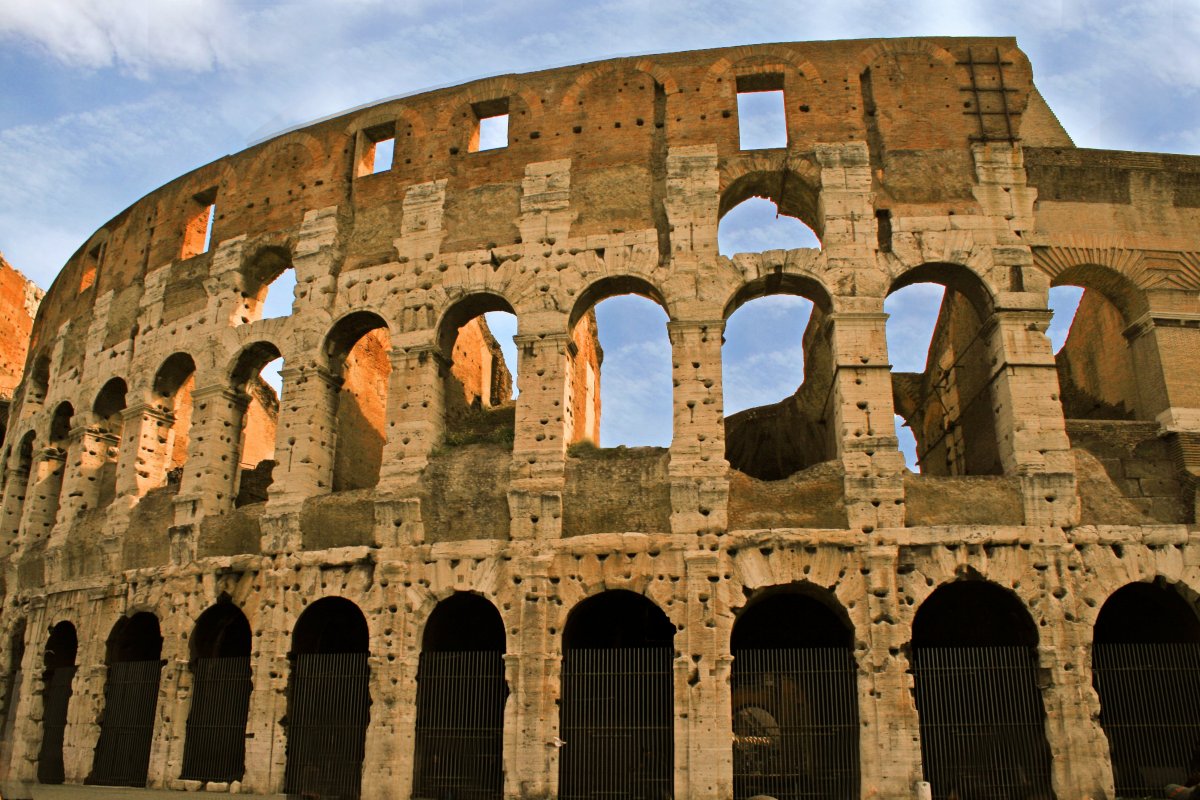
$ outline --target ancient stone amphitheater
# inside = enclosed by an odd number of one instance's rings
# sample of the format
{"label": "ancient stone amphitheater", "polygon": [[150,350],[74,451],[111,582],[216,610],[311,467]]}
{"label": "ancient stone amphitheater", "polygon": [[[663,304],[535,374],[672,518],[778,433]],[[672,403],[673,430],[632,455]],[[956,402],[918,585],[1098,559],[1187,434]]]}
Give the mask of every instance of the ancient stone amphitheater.
{"label": "ancient stone amphitheater", "polygon": [[[121,212],[76,251],[42,302],[4,437],[2,671],[6,799],[55,783],[351,798],[1084,798],[1145,797],[1200,766],[1200,537],[1195,526],[1200,430],[1200,157],[1076,149],[1040,95],[1012,38],[791,43],[629,58],[491,79],[381,103],[286,133],[180,177]],[[669,316],[674,424],[669,448],[600,448],[596,303],[622,293],[653,299]],[[779,404],[723,417],[722,355],[724,321],[746,301],[781,292],[811,299],[803,386]],[[929,281],[947,287],[923,374],[892,372],[882,303],[894,290]],[[766,197],[817,232],[822,248],[718,255],[718,221],[749,197]],[[786,108],[786,148],[740,149],[738,94],[781,90]],[[1056,358],[1046,335],[1048,290],[1062,284],[1086,289],[1068,342]],[[518,398],[483,314],[500,310],[517,316]],[[267,287],[288,269],[297,278],[290,317],[262,318]],[[907,471],[892,424],[898,413],[915,432],[922,470]],[[481,149],[480,127],[507,116],[507,142]],[[282,356],[281,398],[259,371]]]}

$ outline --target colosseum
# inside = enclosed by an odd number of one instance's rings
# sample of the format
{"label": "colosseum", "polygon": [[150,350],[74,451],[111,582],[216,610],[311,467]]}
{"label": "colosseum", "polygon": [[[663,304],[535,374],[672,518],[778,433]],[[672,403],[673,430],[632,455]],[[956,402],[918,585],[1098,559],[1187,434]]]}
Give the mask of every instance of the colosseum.
{"label": "colosseum", "polygon": [[[122,211],[78,248],[40,303],[3,439],[0,771],[6,800],[74,784],[318,798],[471,798],[1095,800],[1155,796],[1200,768],[1200,368],[1200,157],[1077,149],[1033,84],[1031,65],[1012,38],[934,38],[761,45],[620,59],[484,80],[375,104],[283,134],[180,176]],[[669,447],[599,448],[601,369],[594,306],[629,293],[658,303],[669,320],[673,422]],[[811,300],[803,384],[781,402],[724,417],[722,347],[725,322],[742,304],[780,293]],[[725,212],[757,196],[815,231],[821,247],[719,255],[716,231]],[[923,373],[892,370],[884,299],[919,282],[946,287]],[[738,95],[782,92],[787,146],[744,150],[739,135]],[[1056,356],[1046,335],[1051,287],[1085,290],[1068,340]],[[510,376],[484,314],[515,314],[518,369]],[[284,274],[296,278],[290,316],[263,315],[266,292]],[[921,471],[909,471],[897,443],[895,414],[915,433]],[[507,139],[484,148],[480,130],[506,118]],[[280,394],[262,375],[282,358]]]}

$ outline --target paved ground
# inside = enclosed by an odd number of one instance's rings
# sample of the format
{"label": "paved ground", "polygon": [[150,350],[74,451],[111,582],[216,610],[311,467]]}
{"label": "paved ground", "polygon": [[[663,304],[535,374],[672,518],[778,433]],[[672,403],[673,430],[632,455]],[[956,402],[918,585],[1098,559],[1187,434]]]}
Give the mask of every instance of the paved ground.
{"label": "paved ground", "polygon": [[[131,800],[179,800],[186,797],[199,798],[242,797],[275,798],[283,800],[285,795],[234,795],[202,792],[188,793],[173,791],[116,787],[84,786],[69,785],[57,786],[33,785],[32,790],[32,800],[122,800],[127,797]],[[30,800],[21,796],[22,792],[10,790],[3,794],[2,800]]]}

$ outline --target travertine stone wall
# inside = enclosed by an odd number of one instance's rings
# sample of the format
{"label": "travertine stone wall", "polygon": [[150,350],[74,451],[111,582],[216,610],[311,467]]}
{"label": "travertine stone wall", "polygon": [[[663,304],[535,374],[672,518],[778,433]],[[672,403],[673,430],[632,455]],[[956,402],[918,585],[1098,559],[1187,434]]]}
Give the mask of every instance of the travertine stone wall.
{"label": "travertine stone wall", "polygon": [[[283,134],[177,178],[109,221],[66,264],[37,314],[26,372],[7,422],[0,528],[7,557],[0,631],[0,679],[13,679],[12,631],[25,631],[5,797],[35,778],[41,735],[41,668],[48,628],[69,620],[80,642],[63,754],[68,783],[88,777],[103,710],[106,637],[121,617],[148,610],[158,617],[165,649],[148,785],[195,790],[179,777],[192,684],[187,643],[199,614],[226,596],[251,622],[253,679],[244,780],[218,789],[270,795],[283,788],[291,633],[303,610],[320,597],[346,597],[363,611],[370,630],[371,710],[362,782],[366,798],[410,796],[417,669],[423,626],[439,600],[475,591],[497,606],[505,626],[504,796],[521,799],[556,795],[563,628],[578,602],[613,588],[645,594],[674,623],[675,796],[732,797],[730,634],[742,608],[774,587],[819,587],[846,613],[857,667],[862,797],[911,798],[924,774],[910,660],[914,615],[941,584],[987,580],[1017,597],[1033,621],[1056,796],[1112,800],[1113,775],[1091,675],[1092,626],[1107,597],[1129,582],[1160,580],[1194,604],[1200,576],[1195,510],[1200,463],[1200,292],[1200,158],[1077,150],[1033,86],[1030,65],[1011,38],[935,38],[764,45],[631,58],[495,78],[378,104]],[[788,442],[802,471],[770,482],[731,469],[727,457],[720,344],[726,319],[747,300],[774,293],[802,294],[815,304],[805,360],[812,380],[755,434]],[[570,449],[598,433],[602,363],[591,309],[608,296],[635,293],[659,303],[669,318],[674,425],[669,449],[626,453]],[[894,290],[925,281],[949,287],[924,375],[893,374],[882,302]],[[719,256],[716,235],[722,215],[750,196],[767,197],[818,233],[823,248]],[[457,330],[488,311],[516,314],[519,397],[467,438],[450,423],[486,389],[506,401],[506,384],[484,364],[498,354],[483,332],[455,350]],[[738,149],[737,81],[769,80],[785,91],[787,148]],[[1048,288],[1065,283],[1088,289],[1071,343],[1057,362],[1046,337]],[[508,147],[474,153],[478,108],[503,103],[510,113]],[[258,368],[278,355],[285,361],[277,417],[254,410]],[[291,316],[261,319],[266,284],[289,267],[297,278]],[[928,470],[907,472],[892,428],[895,413],[910,421]],[[263,458],[273,461],[265,500],[234,507],[245,476]],[[115,377],[126,386],[118,426],[95,416],[99,391]],[[216,198],[211,250],[194,253],[196,209]],[[379,130],[396,136],[392,168],[365,175]],[[969,62],[992,59],[1007,91],[996,94]],[[1096,337],[1114,352],[1089,373]],[[269,416],[252,442],[242,432],[256,412]],[[802,419],[804,437],[769,429]],[[115,458],[110,490],[95,489]]]}

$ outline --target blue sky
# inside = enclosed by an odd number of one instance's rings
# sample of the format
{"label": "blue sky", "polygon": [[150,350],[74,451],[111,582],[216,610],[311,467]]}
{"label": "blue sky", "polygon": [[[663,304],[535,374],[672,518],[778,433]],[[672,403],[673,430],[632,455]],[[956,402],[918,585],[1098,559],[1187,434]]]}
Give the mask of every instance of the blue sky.
{"label": "blue sky", "polygon": [[[44,288],[73,251],[99,226],[141,196],[186,171],[292,126],[376,100],[481,77],[618,56],[760,42],[918,35],[1015,35],[1034,65],[1036,83],[1080,147],[1200,153],[1200,1],[1152,0],[1135,3],[1088,0],[1007,0],[1003,2],[859,0],[722,0],[607,0],[568,2],[516,0],[495,4],[421,0],[254,0],[0,0],[0,252]],[[638,300],[611,300],[599,309],[605,350],[603,443],[665,444],[669,427],[669,364],[662,321]],[[748,305],[731,319],[727,346],[727,410],[783,398],[803,375],[798,343],[808,311],[803,300],[780,299]],[[917,286],[911,297],[893,297],[889,335],[898,369],[921,370],[937,291]],[[722,252],[785,246],[802,235],[761,204],[732,211],[721,229]]]}

